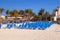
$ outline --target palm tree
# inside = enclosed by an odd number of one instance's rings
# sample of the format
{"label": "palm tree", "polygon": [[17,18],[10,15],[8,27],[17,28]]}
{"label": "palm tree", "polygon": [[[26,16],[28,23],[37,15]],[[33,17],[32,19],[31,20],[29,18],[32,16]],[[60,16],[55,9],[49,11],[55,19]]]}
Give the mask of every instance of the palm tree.
{"label": "palm tree", "polygon": [[26,9],[25,12],[29,19],[30,20],[32,19],[35,20],[33,19],[36,14],[30,9]]}
{"label": "palm tree", "polygon": [[[0,17],[4,9],[2,8],[0,8]],[[2,18],[0,18],[0,23],[2,23],[4,19]]]}
{"label": "palm tree", "polygon": [[50,16],[49,12],[46,11],[45,14],[45,18],[47,22],[48,20],[48,19]]}
{"label": "palm tree", "polygon": [[6,12],[7,16],[12,16],[13,12],[12,14],[12,11],[7,10]]}
{"label": "palm tree", "polygon": [[4,9],[2,8],[0,8],[0,15],[1,15]]}
{"label": "palm tree", "polygon": [[32,10],[30,9],[26,9],[25,12],[26,13],[30,14],[31,12],[32,14]]}
{"label": "palm tree", "polygon": [[35,21],[37,17],[37,16],[33,11],[30,15],[30,17],[31,15],[30,20]]}
{"label": "palm tree", "polygon": [[38,14],[39,15],[43,15],[45,10],[42,8],[41,9]]}
{"label": "palm tree", "polygon": [[24,10],[20,10],[19,13],[19,15],[25,15],[25,14]]}
{"label": "palm tree", "polygon": [[6,14],[9,14],[10,11],[8,10],[7,9]]}
{"label": "palm tree", "polygon": [[25,13],[27,15],[29,22],[30,20],[30,19],[32,11],[31,9],[27,9],[26,8]]}
{"label": "palm tree", "polygon": [[12,13],[13,11],[12,15],[15,17],[18,17],[18,10],[13,10]]}
{"label": "palm tree", "polygon": [[45,11],[42,7],[41,9],[38,13],[38,18],[39,20],[43,20],[44,18],[44,11]]}

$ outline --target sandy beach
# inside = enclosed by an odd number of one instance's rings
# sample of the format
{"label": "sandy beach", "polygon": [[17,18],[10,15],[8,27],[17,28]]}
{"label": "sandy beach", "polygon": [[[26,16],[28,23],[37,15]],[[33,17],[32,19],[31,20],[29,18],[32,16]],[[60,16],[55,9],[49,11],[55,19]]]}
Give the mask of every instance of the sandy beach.
{"label": "sandy beach", "polygon": [[0,40],[60,40],[60,25],[56,24],[54,24],[49,28],[48,28],[45,30],[36,30],[38,29],[34,30],[24,29],[0,29]]}

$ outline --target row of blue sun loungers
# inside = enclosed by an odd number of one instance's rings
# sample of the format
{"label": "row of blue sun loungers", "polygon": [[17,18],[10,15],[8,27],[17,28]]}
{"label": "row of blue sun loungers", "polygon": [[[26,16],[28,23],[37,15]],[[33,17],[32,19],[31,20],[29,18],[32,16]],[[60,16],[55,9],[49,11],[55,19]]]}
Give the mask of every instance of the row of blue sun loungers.
{"label": "row of blue sun loungers", "polygon": [[[7,23],[6,29],[7,27],[9,29],[15,27],[13,28],[22,29],[38,29],[36,28],[40,29],[44,29],[49,28],[53,23],[54,25],[54,22],[50,22],[42,21],[39,21],[35,22],[29,22],[17,23]],[[0,27],[1,29],[1,25],[0,23]]]}

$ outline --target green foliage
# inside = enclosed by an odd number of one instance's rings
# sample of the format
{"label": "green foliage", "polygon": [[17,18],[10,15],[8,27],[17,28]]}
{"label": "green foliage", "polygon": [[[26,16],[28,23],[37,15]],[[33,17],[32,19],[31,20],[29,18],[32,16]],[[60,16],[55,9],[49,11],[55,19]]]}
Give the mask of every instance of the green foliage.
{"label": "green foliage", "polygon": [[45,10],[42,8],[41,8],[38,13],[38,18],[39,20],[43,20],[43,18]]}
{"label": "green foliage", "polygon": [[45,14],[45,20],[48,21],[50,20],[50,13],[46,11]]}
{"label": "green foliage", "polygon": [[3,8],[0,8],[0,16],[4,10]]}
{"label": "green foliage", "polygon": [[49,12],[46,11],[45,14],[46,17],[49,17],[50,16]]}
{"label": "green foliage", "polygon": [[10,14],[10,11],[8,10],[7,9],[6,14]]}
{"label": "green foliage", "polygon": [[[19,14],[20,15],[23,15],[25,18],[25,16],[29,18],[29,19],[33,17],[34,22],[35,21],[39,20],[44,21],[50,21],[51,16],[49,12],[47,10],[45,13],[45,9],[41,8],[38,13],[38,15],[35,14],[31,9],[21,10],[17,11],[19,10],[14,10],[10,11],[8,10],[7,9],[6,14],[8,14],[17,18]],[[1,8],[0,11],[2,10]],[[1,11],[0,13],[2,13]]]}
{"label": "green foliage", "polygon": [[18,10],[13,10],[12,13],[13,11],[13,16],[16,17],[18,17]]}
{"label": "green foliage", "polygon": [[18,15],[25,15],[25,14],[24,10],[20,10],[18,13],[20,14]]}
{"label": "green foliage", "polygon": [[32,13],[32,10],[31,9],[27,9],[26,8],[25,13],[30,13],[28,14]]}
{"label": "green foliage", "polygon": [[38,14],[39,15],[43,15],[45,10],[42,8],[41,9]]}

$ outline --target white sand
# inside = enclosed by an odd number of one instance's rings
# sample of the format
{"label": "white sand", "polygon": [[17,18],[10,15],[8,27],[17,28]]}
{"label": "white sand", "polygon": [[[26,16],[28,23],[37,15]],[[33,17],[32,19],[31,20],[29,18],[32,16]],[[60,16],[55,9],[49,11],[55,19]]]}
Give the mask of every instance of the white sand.
{"label": "white sand", "polygon": [[[0,40],[60,40],[60,25],[56,24],[53,24],[51,27],[45,30],[34,30],[22,29],[0,29]],[[57,30],[57,31],[56,32],[56,30]]]}
{"label": "white sand", "polygon": [[46,29],[46,30],[51,31],[60,31],[60,25],[58,24],[53,24],[51,27]]}

